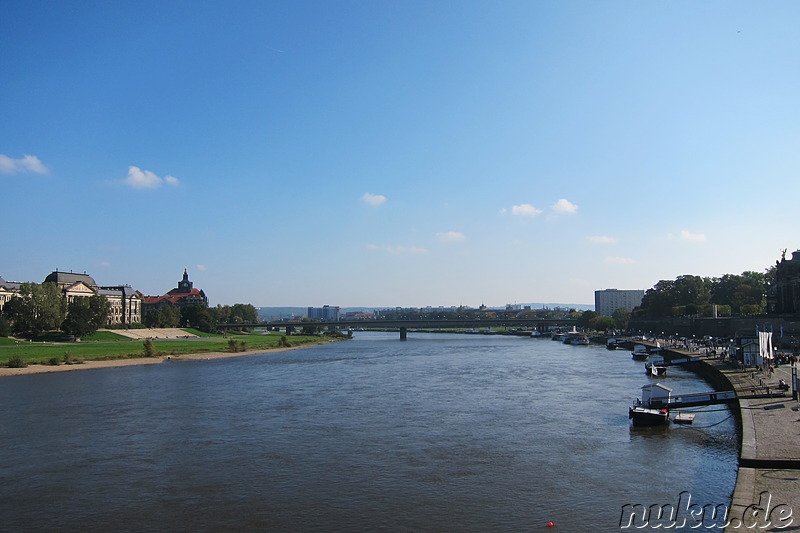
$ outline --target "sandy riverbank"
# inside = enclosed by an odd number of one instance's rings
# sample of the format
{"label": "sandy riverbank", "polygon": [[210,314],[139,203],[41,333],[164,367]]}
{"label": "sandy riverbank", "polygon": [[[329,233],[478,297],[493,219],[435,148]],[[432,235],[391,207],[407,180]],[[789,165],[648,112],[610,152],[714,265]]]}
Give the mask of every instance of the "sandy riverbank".
{"label": "sandy riverbank", "polygon": [[58,372],[139,365],[158,364],[166,361],[199,360],[246,356],[259,353],[288,351],[318,345],[316,344],[307,344],[293,347],[253,350],[233,353],[229,352],[207,352],[195,354],[171,355],[103,360],[87,360],[82,363],[76,364],[45,365],[39,364],[31,364],[24,368],[16,368],[0,367],[0,376],[8,376]]}

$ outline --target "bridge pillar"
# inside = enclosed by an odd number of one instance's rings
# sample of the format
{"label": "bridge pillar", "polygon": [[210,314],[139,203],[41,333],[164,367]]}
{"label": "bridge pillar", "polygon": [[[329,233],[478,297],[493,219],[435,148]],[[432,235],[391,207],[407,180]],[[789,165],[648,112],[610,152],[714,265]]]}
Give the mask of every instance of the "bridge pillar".
{"label": "bridge pillar", "polygon": [[406,341],[407,339],[407,328],[405,327],[401,327],[400,330],[400,340],[402,341]]}

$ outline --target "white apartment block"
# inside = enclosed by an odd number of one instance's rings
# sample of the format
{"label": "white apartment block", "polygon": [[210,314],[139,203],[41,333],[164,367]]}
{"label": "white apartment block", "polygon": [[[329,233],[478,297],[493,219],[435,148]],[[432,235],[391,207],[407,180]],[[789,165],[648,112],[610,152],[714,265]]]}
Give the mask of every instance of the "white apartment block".
{"label": "white apartment block", "polygon": [[602,316],[612,316],[617,309],[623,308],[630,311],[633,310],[636,306],[640,305],[644,295],[645,290],[628,290],[606,289],[595,291],[595,311]]}

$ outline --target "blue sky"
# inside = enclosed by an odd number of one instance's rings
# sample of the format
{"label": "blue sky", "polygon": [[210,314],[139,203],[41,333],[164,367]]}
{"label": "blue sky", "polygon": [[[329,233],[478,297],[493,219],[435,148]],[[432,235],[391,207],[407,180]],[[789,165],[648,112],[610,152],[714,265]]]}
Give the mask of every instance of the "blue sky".
{"label": "blue sky", "polygon": [[4,236],[0,276],[11,281],[41,281],[52,269],[87,271],[101,284],[127,283],[146,294],[162,294],[175,286],[185,268],[214,304],[382,306],[495,305],[518,302],[592,303],[597,288],[644,289],[684,274],[712,276],[769,268],[785,249],[800,249],[797,200],[800,195],[800,31],[800,2],[394,1],[59,2],[6,0],[0,4],[0,181],[3,192]]}

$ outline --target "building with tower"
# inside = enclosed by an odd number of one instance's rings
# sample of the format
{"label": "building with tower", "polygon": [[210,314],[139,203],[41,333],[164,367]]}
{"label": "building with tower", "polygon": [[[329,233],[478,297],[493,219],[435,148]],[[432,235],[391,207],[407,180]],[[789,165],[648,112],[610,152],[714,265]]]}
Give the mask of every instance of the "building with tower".
{"label": "building with tower", "polygon": [[182,279],[178,283],[177,287],[162,296],[142,296],[143,303],[145,311],[148,309],[156,308],[163,305],[175,305],[179,307],[184,307],[194,304],[199,304],[208,308],[208,299],[203,290],[192,287],[194,283],[189,280],[187,269],[185,267]]}

